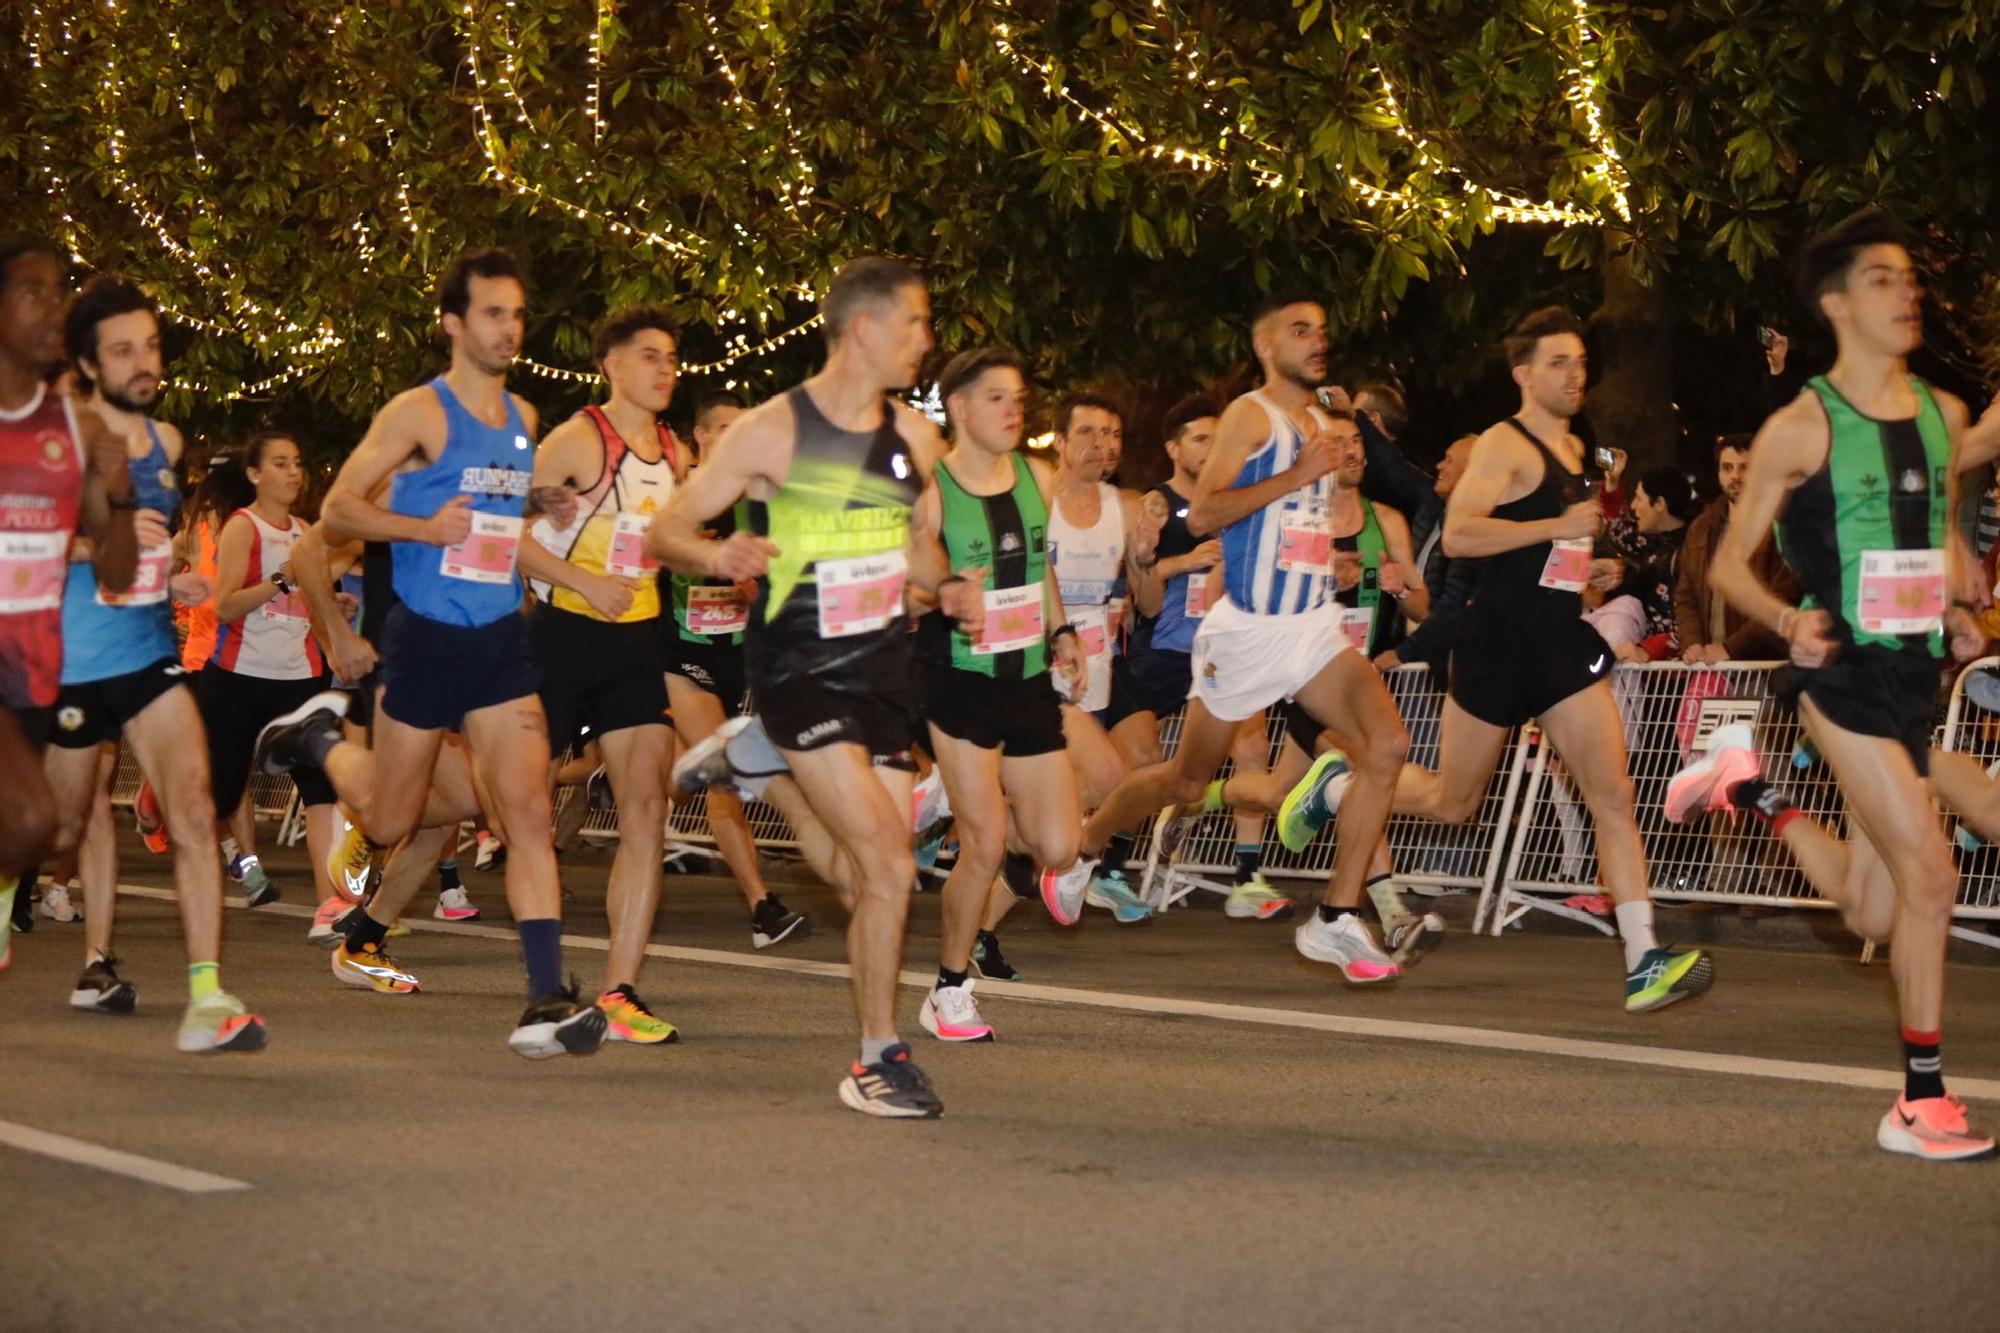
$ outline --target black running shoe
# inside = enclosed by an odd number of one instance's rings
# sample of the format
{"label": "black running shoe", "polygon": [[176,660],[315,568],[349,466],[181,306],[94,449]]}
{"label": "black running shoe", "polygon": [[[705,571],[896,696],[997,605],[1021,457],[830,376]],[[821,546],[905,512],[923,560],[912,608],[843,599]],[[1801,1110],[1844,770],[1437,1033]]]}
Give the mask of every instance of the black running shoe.
{"label": "black running shoe", "polygon": [[582,1055],[594,1053],[604,1042],[608,1027],[607,1016],[597,1005],[582,1003],[573,983],[529,1006],[508,1039],[509,1048],[528,1059],[545,1059],[565,1054]]}
{"label": "black running shoe", "polygon": [[90,963],[83,971],[70,998],[71,1007],[82,1011],[123,1014],[131,1014],[136,1006],[136,987],[115,975],[116,958],[106,955]]}
{"label": "black running shoe", "polygon": [[804,938],[813,932],[813,920],[804,914],[788,909],[775,893],[769,893],[752,909],[753,945],[760,950],[782,942],[791,937]]}
{"label": "black running shoe", "polygon": [[898,1043],[885,1050],[879,1062],[865,1066],[855,1061],[837,1091],[843,1104],[865,1114],[887,1118],[939,1118],[942,1114],[942,1103],[927,1077],[914,1062],[908,1044]]}
{"label": "black running shoe", "polygon": [[341,725],[351,696],[344,691],[328,690],[315,695],[294,709],[274,719],[260,731],[254,751],[253,766],[268,774],[286,773],[296,766],[318,767],[323,757],[342,737]]}
{"label": "black running shoe", "polygon": [[971,952],[972,969],[980,976],[987,979],[1013,982],[1022,980],[1021,976],[1003,956],[997,934],[983,930],[977,933]]}

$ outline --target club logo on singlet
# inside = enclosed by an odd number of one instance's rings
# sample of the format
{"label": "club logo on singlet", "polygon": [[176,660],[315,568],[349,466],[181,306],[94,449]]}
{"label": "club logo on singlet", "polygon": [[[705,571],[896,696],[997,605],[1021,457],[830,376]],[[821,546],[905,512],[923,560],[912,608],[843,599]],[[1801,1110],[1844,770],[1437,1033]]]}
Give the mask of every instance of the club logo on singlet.
{"label": "club logo on singlet", "polygon": [[504,467],[496,461],[482,467],[467,467],[461,470],[459,489],[462,494],[512,499],[526,497],[530,488],[531,474],[518,468]]}

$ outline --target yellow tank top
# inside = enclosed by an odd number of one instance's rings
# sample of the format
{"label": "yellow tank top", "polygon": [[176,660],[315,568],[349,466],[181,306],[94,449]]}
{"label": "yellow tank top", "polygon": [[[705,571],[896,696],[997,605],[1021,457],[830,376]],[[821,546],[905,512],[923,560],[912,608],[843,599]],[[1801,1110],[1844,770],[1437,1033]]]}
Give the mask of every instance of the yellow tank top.
{"label": "yellow tank top", "polygon": [[[579,497],[578,517],[566,528],[556,529],[546,518],[536,525],[535,536],[548,550],[590,572],[637,579],[631,605],[616,623],[628,623],[656,619],[661,613],[656,576],[660,564],[645,554],[644,539],[654,514],[668,502],[674,487],[673,461],[676,445],[671,432],[663,424],[657,427],[662,457],[651,463],[635,455],[603,412],[593,405],[582,410],[598,429],[605,455],[597,482]],[[604,620],[578,593],[554,587],[546,599],[560,610]]]}

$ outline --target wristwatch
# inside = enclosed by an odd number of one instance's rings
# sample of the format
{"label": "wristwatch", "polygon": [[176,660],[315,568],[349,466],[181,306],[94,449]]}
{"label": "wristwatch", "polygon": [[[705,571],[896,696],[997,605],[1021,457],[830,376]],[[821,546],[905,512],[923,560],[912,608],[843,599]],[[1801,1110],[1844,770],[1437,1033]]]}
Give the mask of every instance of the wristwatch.
{"label": "wristwatch", "polygon": [[281,595],[290,595],[294,587],[280,570],[269,575],[269,580],[278,590]]}

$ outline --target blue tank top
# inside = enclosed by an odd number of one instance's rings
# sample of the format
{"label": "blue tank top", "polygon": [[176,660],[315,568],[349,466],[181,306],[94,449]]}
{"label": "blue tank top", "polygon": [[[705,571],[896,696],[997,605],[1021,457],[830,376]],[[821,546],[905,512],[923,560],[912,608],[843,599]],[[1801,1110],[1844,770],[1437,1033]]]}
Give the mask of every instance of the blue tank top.
{"label": "blue tank top", "polygon": [[505,397],[507,420],[505,427],[488,426],[465,408],[441,377],[430,382],[447,416],[447,439],[444,453],[430,466],[394,475],[387,508],[398,514],[426,519],[456,495],[469,496],[474,517],[473,532],[460,545],[447,549],[419,542],[391,542],[392,585],[399,601],[428,619],[463,627],[483,626],[519,611],[524,593],[516,564],[526,499],[530,489],[533,446],[510,394]]}
{"label": "blue tank top", "polygon": [[[1332,541],[1329,517],[1332,480],[1324,476],[1233,523],[1221,531],[1227,598],[1241,610],[1261,615],[1302,613],[1324,605],[1333,595]],[[1272,431],[1265,442],[1248,457],[1234,485],[1245,488],[1289,470],[1300,450],[1303,440],[1293,420],[1256,390],[1248,395],[1266,409]]]}
{"label": "blue tank top", "polygon": [[[69,565],[63,607],[63,663],[60,680],[63,685],[85,684],[139,671],[163,659],[178,659],[167,580],[173,563],[170,545],[142,552],[133,586],[124,594],[104,594],[88,561]],[[145,422],[152,447],[144,457],[130,460],[128,467],[137,507],[161,513],[170,527],[181,498],[176,474],[153,421]]]}

